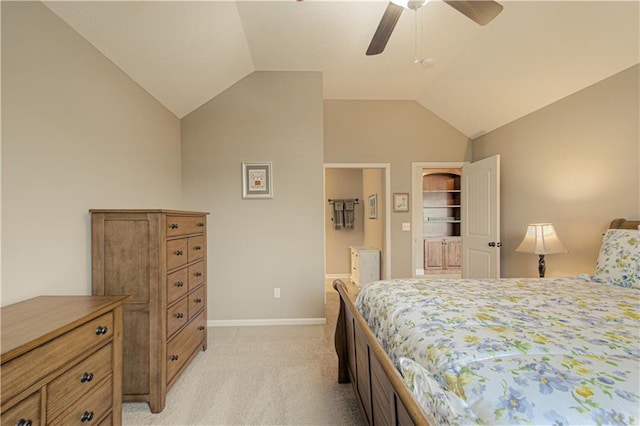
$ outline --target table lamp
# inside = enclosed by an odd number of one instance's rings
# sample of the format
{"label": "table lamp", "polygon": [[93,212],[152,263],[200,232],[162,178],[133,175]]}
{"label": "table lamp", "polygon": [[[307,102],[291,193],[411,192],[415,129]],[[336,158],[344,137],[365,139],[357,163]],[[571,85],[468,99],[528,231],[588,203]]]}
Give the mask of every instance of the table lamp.
{"label": "table lamp", "polygon": [[551,223],[538,223],[534,224],[529,224],[525,235],[521,243],[516,249],[516,251],[537,254],[539,255],[538,271],[540,277],[544,277],[546,268],[544,257],[546,254],[565,253],[568,251],[561,242],[558,237],[554,227]]}

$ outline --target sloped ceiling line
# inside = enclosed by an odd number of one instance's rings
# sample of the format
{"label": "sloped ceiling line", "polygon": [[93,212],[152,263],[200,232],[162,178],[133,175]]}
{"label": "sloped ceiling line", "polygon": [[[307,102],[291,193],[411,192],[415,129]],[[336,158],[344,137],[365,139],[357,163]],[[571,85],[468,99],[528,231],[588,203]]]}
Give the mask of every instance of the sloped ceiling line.
{"label": "sloped ceiling line", "polygon": [[413,11],[403,13],[382,55],[367,57],[364,53],[386,6],[386,1],[267,1],[124,1],[98,2],[50,1],[46,5],[179,118],[184,116],[254,71],[323,71],[324,99],[370,99],[415,100],[469,137],[476,137],[554,102],[640,62],[639,1],[541,1],[503,0],[503,12],[487,26],[481,27],[441,2],[432,0],[422,8],[423,52],[435,59],[435,65],[427,69],[413,63],[415,27]]}

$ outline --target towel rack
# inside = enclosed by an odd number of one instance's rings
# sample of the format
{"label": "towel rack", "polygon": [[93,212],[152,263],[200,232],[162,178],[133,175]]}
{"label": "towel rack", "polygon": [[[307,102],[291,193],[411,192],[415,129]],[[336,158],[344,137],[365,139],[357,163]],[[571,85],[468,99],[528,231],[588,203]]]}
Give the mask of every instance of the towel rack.
{"label": "towel rack", "polygon": [[[353,199],[353,200],[355,204],[359,204],[359,200],[360,199],[357,198]],[[337,200],[328,199],[328,201],[331,205],[332,204]],[[344,199],[346,200],[342,200],[345,201],[349,199]]]}

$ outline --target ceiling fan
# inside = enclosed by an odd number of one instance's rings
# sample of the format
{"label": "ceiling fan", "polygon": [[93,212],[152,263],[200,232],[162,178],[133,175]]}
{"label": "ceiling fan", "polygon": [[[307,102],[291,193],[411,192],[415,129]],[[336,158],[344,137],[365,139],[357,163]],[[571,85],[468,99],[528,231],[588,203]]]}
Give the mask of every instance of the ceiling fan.
{"label": "ceiling fan", "polygon": [[[391,0],[388,4],[369,46],[366,52],[366,56],[376,55],[382,53],[402,13],[406,9],[416,10],[426,4],[428,0]],[[502,10],[503,6],[495,1],[489,0],[469,0],[465,1],[457,0],[442,0],[447,4],[474,21],[480,25],[485,25],[492,21]]]}

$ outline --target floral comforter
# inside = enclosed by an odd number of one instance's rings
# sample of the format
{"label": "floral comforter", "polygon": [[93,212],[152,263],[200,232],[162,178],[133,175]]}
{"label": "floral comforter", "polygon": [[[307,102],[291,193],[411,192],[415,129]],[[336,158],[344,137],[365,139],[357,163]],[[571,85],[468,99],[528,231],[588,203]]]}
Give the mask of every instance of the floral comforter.
{"label": "floral comforter", "polygon": [[355,304],[398,368],[432,424],[552,424],[556,425],[617,424],[638,424],[640,408],[640,291],[592,282],[588,278],[562,278],[479,280],[438,280],[404,279],[375,282],[362,286]]}

